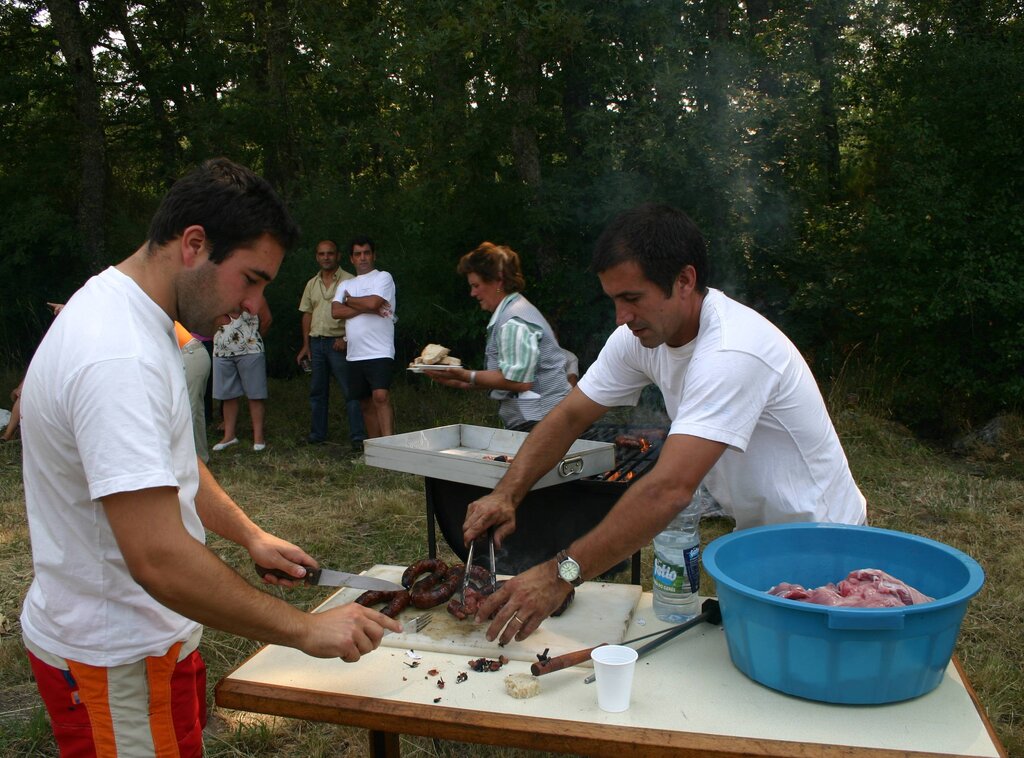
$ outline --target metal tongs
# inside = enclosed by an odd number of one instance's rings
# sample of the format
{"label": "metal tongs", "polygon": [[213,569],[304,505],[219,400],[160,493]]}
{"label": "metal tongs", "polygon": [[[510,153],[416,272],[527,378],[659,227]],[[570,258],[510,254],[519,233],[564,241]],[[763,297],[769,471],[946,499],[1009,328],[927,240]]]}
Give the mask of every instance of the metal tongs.
{"label": "metal tongs", "polygon": [[[475,540],[470,544],[465,565],[465,570],[459,593],[459,602],[464,605],[465,603],[465,592],[469,584],[471,576],[470,570],[473,565],[475,544],[477,540]],[[487,529],[487,537],[489,554],[490,582],[492,593],[496,588],[496,569],[494,545],[494,536],[493,527]]]}

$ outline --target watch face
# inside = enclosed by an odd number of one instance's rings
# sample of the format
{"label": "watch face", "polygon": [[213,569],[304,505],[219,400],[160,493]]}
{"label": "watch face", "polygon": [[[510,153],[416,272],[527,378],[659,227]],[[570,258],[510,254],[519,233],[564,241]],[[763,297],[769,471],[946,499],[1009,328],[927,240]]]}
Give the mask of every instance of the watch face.
{"label": "watch face", "polygon": [[571,582],[578,578],[580,570],[578,564],[570,558],[560,562],[558,568],[559,576],[566,581]]}

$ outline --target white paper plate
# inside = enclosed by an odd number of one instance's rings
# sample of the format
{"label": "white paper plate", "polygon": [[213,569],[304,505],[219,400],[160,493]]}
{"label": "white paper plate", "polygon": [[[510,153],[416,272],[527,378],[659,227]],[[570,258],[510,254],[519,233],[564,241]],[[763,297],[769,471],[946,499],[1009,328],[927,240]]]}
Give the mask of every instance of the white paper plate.
{"label": "white paper plate", "polygon": [[440,371],[465,368],[464,366],[442,365],[435,365],[419,364],[417,365],[407,367],[407,370],[416,373],[422,373],[427,370],[442,370]]}

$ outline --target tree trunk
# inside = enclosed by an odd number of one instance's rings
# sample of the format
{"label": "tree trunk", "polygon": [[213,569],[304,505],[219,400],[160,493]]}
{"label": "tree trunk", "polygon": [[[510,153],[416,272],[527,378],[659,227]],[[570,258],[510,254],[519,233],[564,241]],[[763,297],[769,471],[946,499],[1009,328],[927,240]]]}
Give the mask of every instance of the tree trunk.
{"label": "tree trunk", "polygon": [[514,80],[510,85],[510,98],[515,107],[515,121],[512,127],[512,143],[515,169],[518,177],[532,190],[531,195],[535,196],[541,182],[540,156],[536,129],[533,125],[533,120],[536,116],[537,94],[539,67],[528,50],[528,30],[520,29],[516,34],[514,43],[516,59]]}
{"label": "tree trunk", "polygon": [[[733,161],[728,147],[734,138],[728,95],[728,89],[731,79],[727,53],[731,33],[729,4],[723,0],[716,0],[705,5],[703,21],[708,41],[708,49],[702,96],[705,105],[703,130],[709,154],[718,153],[718,163],[708,167],[709,178],[713,184],[708,190],[709,221],[708,238],[712,240],[724,240],[729,229],[730,199],[726,187],[728,180],[729,162]],[[739,274],[740,264],[730,252],[726,244],[719,244],[713,269],[720,283],[729,283],[734,292],[741,287]]]}
{"label": "tree trunk", "polygon": [[267,0],[264,9],[266,15],[256,16],[262,21],[266,54],[266,69],[265,74],[268,93],[269,118],[266,126],[264,147],[266,166],[266,177],[287,200],[295,178],[298,174],[298,162],[288,96],[289,86],[289,64],[292,48],[292,33],[288,0]]}
{"label": "tree trunk", "polygon": [[78,227],[91,270],[97,271],[106,263],[104,230],[106,177],[105,144],[99,89],[95,77],[90,41],[85,33],[85,25],[76,0],[46,0],[52,25],[73,80],[75,93],[75,105],[79,128],[80,158],[80,182],[77,215]]}
{"label": "tree trunk", "polygon": [[141,48],[123,2],[114,2],[112,6],[115,24],[123,36],[128,61],[134,69],[139,83],[144,89],[148,100],[150,113],[156,130],[161,156],[162,169],[160,178],[169,186],[178,176],[180,150],[175,130],[170,120],[166,106],[164,88],[157,80],[154,70],[149,64],[145,53]]}
{"label": "tree trunk", "polygon": [[840,188],[840,136],[834,98],[835,64],[835,53],[838,31],[848,14],[846,0],[832,0],[812,4],[810,23],[811,42],[819,88],[819,111],[824,142],[823,149],[824,174],[826,178],[827,202],[832,203],[838,199]]}
{"label": "tree trunk", "polygon": [[763,44],[759,37],[767,32],[767,27],[775,11],[773,0],[746,0],[748,27],[747,36],[756,61],[755,68],[758,90],[767,98],[767,112],[771,114],[769,123],[764,124],[767,129],[766,140],[773,143],[776,137],[775,132],[777,121],[774,114],[776,103],[782,89],[777,75],[773,67],[774,63],[770,54],[765,52]]}
{"label": "tree trunk", "polygon": [[537,235],[536,254],[538,277],[542,280],[558,271],[561,266],[557,249],[550,226],[542,222],[537,222],[541,205],[542,175],[538,133],[533,120],[537,118],[538,89],[540,85],[540,65],[530,50],[528,29],[522,28],[515,33],[514,46],[515,59],[513,80],[509,86],[510,99],[515,107],[514,120],[511,132],[514,165],[517,176],[527,188],[527,206],[530,218],[534,221]]}
{"label": "tree trunk", "polygon": [[565,75],[565,83],[562,95],[562,113],[566,139],[567,164],[576,165],[583,155],[582,146],[587,138],[582,124],[583,118],[590,106],[590,87],[585,68],[585,63],[577,59],[575,51],[570,48],[565,53],[563,64]]}

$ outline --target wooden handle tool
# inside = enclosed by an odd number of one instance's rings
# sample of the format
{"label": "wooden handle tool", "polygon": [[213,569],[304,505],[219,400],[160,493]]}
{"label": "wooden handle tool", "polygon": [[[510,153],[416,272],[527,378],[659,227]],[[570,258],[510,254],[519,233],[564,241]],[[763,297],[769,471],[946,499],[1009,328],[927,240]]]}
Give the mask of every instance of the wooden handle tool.
{"label": "wooden handle tool", "polygon": [[[657,639],[646,644],[637,649],[638,657],[642,657],[647,653],[691,628],[705,622],[718,625],[723,621],[718,600],[711,598],[704,601],[701,607],[701,612],[687,621],[673,628]],[[590,683],[596,680],[596,674],[591,674],[584,679],[584,683]]]}
{"label": "wooden handle tool", "polygon": [[[710,623],[720,623],[721,618],[717,600],[711,599],[705,601],[702,607],[702,612],[693,618],[677,626],[664,629],[619,643],[625,645],[656,636],[662,636],[658,640],[638,650],[642,654],[692,627],[706,621]],[[590,648],[574,651],[538,662],[531,665],[531,673],[535,676],[539,676],[583,663],[590,658],[593,650],[609,643],[602,643]]]}
{"label": "wooden handle tool", "polygon": [[539,676],[556,671],[582,663],[590,659],[592,651],[598,647],[604,646],[609,643],[602,643],[598,645],[590,648],[575,651],[551,658],[533,663],[531,667],[531,673],[535,676]]}

